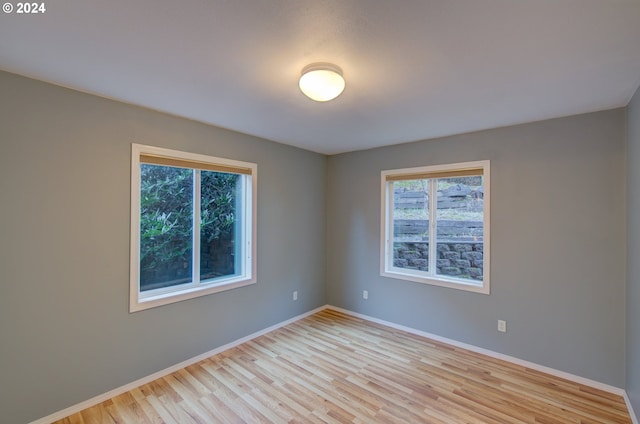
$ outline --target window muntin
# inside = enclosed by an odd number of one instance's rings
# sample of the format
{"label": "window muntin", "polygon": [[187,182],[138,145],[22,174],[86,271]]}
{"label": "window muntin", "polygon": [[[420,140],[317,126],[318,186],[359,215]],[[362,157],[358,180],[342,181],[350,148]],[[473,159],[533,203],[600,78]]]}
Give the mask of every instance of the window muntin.
{"label": "window muntin", "polygon": [[135,311],[255,283],[255,191],[257,168],[255,164],[133,144],[132,156],[131,290],[130,311]]}
{"label": "window muntin", "polygon": [[484,293],[489,293],[489,256],[490,252],[489,215],[490,206],[489,191],[489,160],[456,164],[382,171],[382,212],[381,275],[401,279]]}

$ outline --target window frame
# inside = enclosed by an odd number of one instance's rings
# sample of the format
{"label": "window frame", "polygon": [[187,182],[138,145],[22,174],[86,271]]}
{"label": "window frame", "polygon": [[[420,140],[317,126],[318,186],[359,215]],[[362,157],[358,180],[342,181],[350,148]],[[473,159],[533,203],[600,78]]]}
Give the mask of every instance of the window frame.
{"label": "window frame", "polygon": [[[382,170],[381,175],[381,230],[380,253],[380,276],[461,290],[490,295],[490,169],[490,161],[486,160],[389,170]],[[394,180],[388,181],[389,177],[397,180],[424,179],[428,178],[423,176],[431,174],[433,179],[446,178],[446,174],[474,170],[482,170],[484,195],[483,212],[483,279],[476,284],[471,280],[436,274],[435,270],[425,271],[404,269],[393,265],[393,197],[392,187]],[[429,238],[430,252],[434,253],[437,240],[436,221],[431,219],[432,215],[430,207],[429,232]]]}
{"label": "window frame", "polygon": [[[256,275],[257,193],[257,164],[146,145],[131,143],[131,211],[130,244],[130,313],[160,306],[257,283]],[[194,165],[185,168],[226,172],[242,175],[243,193],[240,203],[242,220],[241,249],[242,253],[241,272],[230,277],[222,277],[204,282],[198,281],[186,284],[182,287],[153,289],[149,294],[140,291],[140,211],[141,163],[150,163],[140,160],[142,156],[155,157],[164,160],[180,162]],[[194,268],[199,265],[199,235],[195,235],[192,242],[195,248],[193,252],[194,260],[192,265]],[[193,200],[199,202],[200,195],[194,188]],[[192,233],[199,233],[199,231],[193,231],[197,224],[193,224]],[[199,212],[195,212],[194,217],[198,218],[199,223]],[[199,210],[199,203],[193,210]]]}

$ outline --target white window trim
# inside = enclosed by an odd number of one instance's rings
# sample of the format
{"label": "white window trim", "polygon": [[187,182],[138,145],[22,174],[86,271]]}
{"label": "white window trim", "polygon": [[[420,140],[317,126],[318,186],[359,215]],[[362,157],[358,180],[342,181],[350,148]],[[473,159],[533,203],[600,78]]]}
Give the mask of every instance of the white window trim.
{"label": "white window trim", "polygon": [[[485,294],[490,294],[490,200],[490,160],[478,161],[390,170],[381,171],[381,208],[380,275],[386,277]],[[442,276],[416,270],[408,270],[393,266],[393,242],[392,238],[393,224],[393,193],[390,193],[391,182],[387,181],[387,177],[416,174],[466,170],[483,168],[484,205],[483,210],[484,219],[483,250],[483,280],[475,284],[473,281],[446,276]],[[434,255],[435,247],[430,242],[430,255]],[[430,226],[435,226],[434,220],[430,218]],[[436,234],[431,230],[429,234]]]}
{"label": "white window trim", "polygon": [[[256,283],[257,268],[256,259],[257,245],[256,241],[257,227],[257,164],[203,155],[132,143],[131,178],[130,276],[130,312],[135,312],[155,307],[227,290],[238,288]],[[243,201],[245,214],[243,231],[244,255],[243,268],[240,275],[201,285],[197,284],[191,284],[179,291],[166,291],[158,290],[152,295],[145,295],[140,292],[139,269],[140,243],[140,158],[142,154],[152,155],[247,169],[251,170],[251,184],[245,187]],[[193,266],[198,265],[199,258],[195,258]]]}

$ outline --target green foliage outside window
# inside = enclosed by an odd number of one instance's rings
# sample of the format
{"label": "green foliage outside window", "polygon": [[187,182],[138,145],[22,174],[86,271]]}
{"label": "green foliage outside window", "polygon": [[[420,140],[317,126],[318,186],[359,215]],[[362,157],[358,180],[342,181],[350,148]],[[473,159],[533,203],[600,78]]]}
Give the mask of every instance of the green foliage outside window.
{"label": "green foliage outside window", "polygon": [[[140,227],[140,290],[147,290],[174,284],[181,279],[187,282],[191,279],[193,227],[193,180],[195,171],[190,169],[141,164]],[[237,191],[239,175],[208,171],[201,171],[200,235],[202,244],[226,237],[233,237]]]}

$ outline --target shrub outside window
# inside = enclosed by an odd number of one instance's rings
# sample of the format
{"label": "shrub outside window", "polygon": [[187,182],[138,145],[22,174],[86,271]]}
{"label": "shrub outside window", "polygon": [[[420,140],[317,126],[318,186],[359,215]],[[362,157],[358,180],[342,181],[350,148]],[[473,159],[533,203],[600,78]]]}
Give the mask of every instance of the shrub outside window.
{"label": "shrub outside window", "polygon": [[388,277],[489,294],[490,288],[490,161],[477,161],[462,163],[382,171],[381,275]]}
{"label": "shrub outside window", "polygon": [[132,179],[130,308],[132,312],[255,283],[255,214],[257,170],[256,164],[134,144],[132,148]]}

